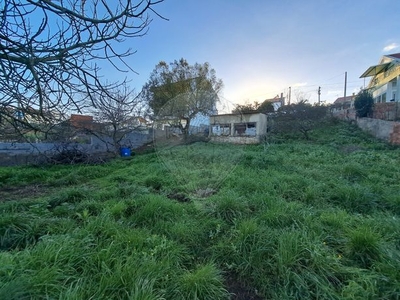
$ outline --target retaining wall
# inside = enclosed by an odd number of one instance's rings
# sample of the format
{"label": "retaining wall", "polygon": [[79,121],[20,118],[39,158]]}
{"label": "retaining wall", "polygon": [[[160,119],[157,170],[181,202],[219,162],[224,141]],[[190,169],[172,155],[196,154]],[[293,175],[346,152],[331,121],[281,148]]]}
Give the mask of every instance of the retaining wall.
{"label": "retaining wall", "polygon": [[368,132],[374,136],[391,144],[400,145],[400,122],[388,121],[378,119],[368,118],[357,118],[357,125],[363,130]]}

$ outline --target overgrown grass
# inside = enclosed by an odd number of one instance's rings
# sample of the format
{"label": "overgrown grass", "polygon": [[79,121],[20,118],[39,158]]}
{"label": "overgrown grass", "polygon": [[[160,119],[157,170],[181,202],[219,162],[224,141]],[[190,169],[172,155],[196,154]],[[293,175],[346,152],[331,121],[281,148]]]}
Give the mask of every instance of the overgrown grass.
{"label": "overgrown grass", "polygon": [[[226,145],[191,144],[189,148],[177,147],[174,153],[150,153],[136,156],[129,160],[118,159],[103,165],[91,166],[55,166],[0,168],[0,299],[230,299],[231,277],[238,279],[237,288],[244,288],[263,299],[400,299],[400,169],[400,149],[376,141],[353,126],[340,122],[315,130],[310,141],[288,140],[279,143],[241,147]],[[228,162],[235,164],[223,169]]]}

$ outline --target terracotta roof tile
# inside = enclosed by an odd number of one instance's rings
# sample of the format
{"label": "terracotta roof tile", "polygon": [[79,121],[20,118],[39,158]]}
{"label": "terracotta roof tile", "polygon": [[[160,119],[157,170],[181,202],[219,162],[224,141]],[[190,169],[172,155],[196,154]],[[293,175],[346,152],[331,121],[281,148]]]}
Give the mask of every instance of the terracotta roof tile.
{"label": "terracotta roof tile", "polygon": [[400,53],[397,53],[388,55],[386,56],[394,57],[400,59]]}

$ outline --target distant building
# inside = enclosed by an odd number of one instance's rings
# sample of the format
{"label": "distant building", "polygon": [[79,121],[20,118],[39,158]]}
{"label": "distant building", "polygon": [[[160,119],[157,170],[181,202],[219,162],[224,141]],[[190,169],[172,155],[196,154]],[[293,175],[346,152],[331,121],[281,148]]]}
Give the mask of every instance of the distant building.
{"label": "distant building", "polygon": [[281,95],[277,95],[273,98],[264,100],[263,103],[271,103],[274,109],[274,111],[278,111],[279,108],[285,105],[285,97],[284,99],[282,92]]}
{"label": "distant building", "polygon": [[82,115],[72,114],[69,120],[70,125],[77,129],[83,129],[92,130],[93,128],[93,116],[86,115]]}
{"label": "distant building", "polygon": [[211,141],[218,142],[222,142],[240,144],[256,144],[261,142],[262,138],[266,135],[267,123],[267,115],[260,113],[248,113],[244,114],[223,114],[210,116],[210,125],[209,134]]}
{"label": "distant building", "polygon": [[342,97],[340,97],[336,99],[331,107],[331,110],[334,116],[341,119],[346,120],[355,120],[356,116],[355,110],[354,107],[355,94],[354,93],[350,96]]}
{"label": "distant building", "polygon": [[337,98],[334,102],[333,105],[335,109],[345,109],[354,108],[355,93],[354,95],[354,92],[351,96],[341,97]]}

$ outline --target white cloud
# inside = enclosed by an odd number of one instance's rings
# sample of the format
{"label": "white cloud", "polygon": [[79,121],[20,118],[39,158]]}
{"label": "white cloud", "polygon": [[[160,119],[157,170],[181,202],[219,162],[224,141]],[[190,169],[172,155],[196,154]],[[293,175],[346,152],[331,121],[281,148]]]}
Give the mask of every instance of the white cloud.
{"label": "white cloud", "polygon": [[307,82],[302,82],[304,83],[296,83],[292,86],[295,87],[302,87],[307,85]]}
{"label": "white cloud", "polygon": [[383,52],[388,52],[398,48],[400,48],[400,45],[396,43],[392,43],[388,45],[383,48]]}

